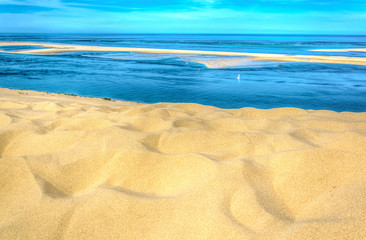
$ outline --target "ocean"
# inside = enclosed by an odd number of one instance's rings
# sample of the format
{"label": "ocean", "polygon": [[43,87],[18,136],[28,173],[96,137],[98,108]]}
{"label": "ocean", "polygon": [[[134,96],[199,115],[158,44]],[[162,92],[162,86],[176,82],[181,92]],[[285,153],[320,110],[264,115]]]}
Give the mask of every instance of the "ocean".
{"label": "ocean", "polygon": [[[366,66],[356,65],[316,63],[280,62],[264,62],[214,69],[190,60],[194,58],[208,58],[201,56],[189,56],[173,54],[149,54],[126,52],[73,52],[54,55],[31,55],[7,53],[0,53],[0,87],[41,91],[97,97],[106,97],[112,99],[147,103],[170,102],[184,102],[204,104],[224,108],[235,108],[252,107],[264,109],[283,107],[294,107],[306,109],[360,112],[366,112]],[[240,35],[206,34],[202,35],[176,34],[0,34],[0,41],[40,42],[100,46],[174,49],[286,54],[297,55],[312,55],[366,57],[366,52],[313,52],[309,50],[327,49],[366,48],[366,36],[275,35]],[[0,46],[1,50],[14,50],[29,49],[29,46]]]}

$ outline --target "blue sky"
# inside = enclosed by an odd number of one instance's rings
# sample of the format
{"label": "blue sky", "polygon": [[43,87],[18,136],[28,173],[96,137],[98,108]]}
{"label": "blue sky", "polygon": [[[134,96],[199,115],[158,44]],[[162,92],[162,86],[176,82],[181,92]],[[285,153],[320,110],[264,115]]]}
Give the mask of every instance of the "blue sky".
{"label": "blue sky", "polygon": [[0,0],[0,32],[5,33],[240,33],[301,34],[366,34],[366,0],[216,0],[101,0]]}

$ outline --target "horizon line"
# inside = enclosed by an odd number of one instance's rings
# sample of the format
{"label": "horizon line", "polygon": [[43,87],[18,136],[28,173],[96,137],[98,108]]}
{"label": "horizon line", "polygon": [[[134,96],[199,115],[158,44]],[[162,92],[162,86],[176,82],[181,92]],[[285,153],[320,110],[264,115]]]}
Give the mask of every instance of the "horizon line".
{"label": "horizon line", "polygon": [[36,32],[32,33],[28,32],[0,32],[0,34],[75,34],[86,35],[90,34],[111,35],[279,35],[296,36],[294,35],[303,36],[366,36],[366,33],[362,34],[340,34],[342,33],[336,34],[330,34],[308,33],[109,33],[91,32],[87,33],[65,32]]}

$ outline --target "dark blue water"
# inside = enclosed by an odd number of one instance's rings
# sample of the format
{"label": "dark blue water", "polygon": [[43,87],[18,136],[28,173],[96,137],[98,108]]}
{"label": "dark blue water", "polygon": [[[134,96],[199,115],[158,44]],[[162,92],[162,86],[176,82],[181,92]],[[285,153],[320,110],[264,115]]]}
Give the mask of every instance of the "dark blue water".
{"label": "dark blue water", "polygon": [[[227,108],[255,107],[259,108],[296,107],[307,109],[325,109],[337,111],[366,112],[366,66],[335,64],[309,63],[260,63],[252,65],[231,67],[220,69],[209,69],[203,65],[184,60],[189,56],[129,53],[91,52],[75,52],[48,56],[0,53],[0,87],[78,94],[84,96],[107,97],[114,99],[151,103],[162,102],[191,102]],[[28,41],[99,46],[136,47],[246,52],[293,54],[310,55],[326,55],[360,57],[366,57],[366,53],[359,52],[337,53],[308,51],[316,49],[351,48],[366,48],[366,36],[340,36],[266,35],[122,35],[108,34],[104,35],[44,34],[0,34],[0,41]],[[5,50],[17,50],[17,46],[10,49],[0,47]],[[241,77],[240,82],[236,79],[239,73]]]}

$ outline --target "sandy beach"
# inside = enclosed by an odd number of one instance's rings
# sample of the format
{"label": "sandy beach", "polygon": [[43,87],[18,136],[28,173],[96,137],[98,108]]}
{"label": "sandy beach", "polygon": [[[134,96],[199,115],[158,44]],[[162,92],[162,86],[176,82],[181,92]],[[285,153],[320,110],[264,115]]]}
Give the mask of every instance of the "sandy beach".
{"label": "sandy beach", "polygon": [[366,239],[366,113],[359,113],[305,110],[294,108],[283,108],[264,110],[248,108],[230,110],[190,103],[172,103],[144,104],[20,90],[0,89],[0,239],[226,239],[282,240],[287,239]]}
{"label": "sandy beach", "polygon": [[[242,59],[235,58],[230,60],[217,58],[217,60],[197,60],[192,59],[191,61],[203,64],[209,68],[219,68],[231,66],[246,65],[248,61],[263,61],[286,62],[324,63],[346,64],[357,65],[366,65],[366,58],[362,57],[329,56],[307,55],[270,54],[266,53],[256,53],[234,52],[212,51],[190,50],[168,49],[146,48],[116,47],[105,47],[99,46],[77,45],[61,44],[49,43],[25,42],[0,42],[0,46],[33,46],[46,47],[43,49],[33,49],[14,51],[8,51],[0,50],[0,52],[5,53],[31,54],[42,55],[52,55],[61,53],[85,51],[106,52],[131,52],[157,54],[169,54],[192,55],[201,55],[242,57]],[[345,49],[342,51],[339,48],[338,52],[344,52],[352,51],[352,49]],[[315,51],[321,51],[330,52],[334,50],[323,50],[312,50]],[[355,51],[363,51],[366,49],[355,49]]]}

